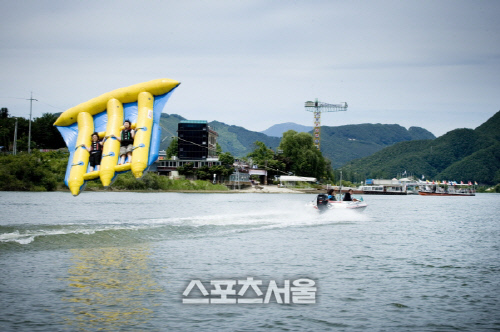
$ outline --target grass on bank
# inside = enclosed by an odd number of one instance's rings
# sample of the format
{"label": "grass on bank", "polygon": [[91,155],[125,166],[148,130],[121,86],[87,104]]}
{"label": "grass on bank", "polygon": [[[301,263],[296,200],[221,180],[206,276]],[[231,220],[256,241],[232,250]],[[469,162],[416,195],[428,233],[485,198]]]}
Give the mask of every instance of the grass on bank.
{"label": "grass on bank", "polygon": [[[155,173],[147,173],[140,179],[135,179],[131,172],[127,172],[118,175],[111,186],[112,189],[121,190],[127,190],[140,191],[144,190],[171,191],[194,190],[226,191],[230,190],[226,186],[218,184],[213,184],[208,181],[196,180],[195,181],[180,179],[172,180],[165,176],[158,175]],[[104,190],[104,188],[98,179],[97,181],[91,181],[87,182],[86,190]]]}

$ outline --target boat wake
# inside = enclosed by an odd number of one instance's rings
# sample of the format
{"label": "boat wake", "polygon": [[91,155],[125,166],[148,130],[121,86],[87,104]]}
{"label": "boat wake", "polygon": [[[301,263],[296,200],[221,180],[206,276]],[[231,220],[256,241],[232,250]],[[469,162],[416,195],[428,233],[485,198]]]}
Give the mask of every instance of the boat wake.
{"label": "boat wake", "polygon": [[0,247],[10,246],[29,245],[48,249],[61,247],[116,246],[138,242],[173,240],[211,236],[226,236],[234,233],[294,227],[307,227],[343,223],[363,222],[370,220],[367,216],[351,210],[334,210],[321,214],[316,211],[299,207],[280,206],[273,209],[243,212],[239,211],[186,217],[169,217],[152,219],[148,218],[127,221],[119,220],[111,220],[91,222],[87,221],[56,224],[28,224],[0,226]]}

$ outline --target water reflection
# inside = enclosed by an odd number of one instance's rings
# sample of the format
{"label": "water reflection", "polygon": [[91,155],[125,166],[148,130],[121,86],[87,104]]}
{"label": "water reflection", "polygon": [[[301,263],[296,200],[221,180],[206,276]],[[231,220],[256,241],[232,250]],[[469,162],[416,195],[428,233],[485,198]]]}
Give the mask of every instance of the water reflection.
{"label": "water reflection", "polygon": [[72,265],[68,270],[69,288],[72,294],[62,299],[71,303],[72,317],[67,317],[66,321],[72,329],[85,330],[110,330],[117,331],[126,327],[139,326],[148,321],[152,316],[154,307],[158,305],[153,302],[155,294],[162,291],[152,277],[149,265],[150,248],[146,246],[139,247],[83,249],[73,250]]}

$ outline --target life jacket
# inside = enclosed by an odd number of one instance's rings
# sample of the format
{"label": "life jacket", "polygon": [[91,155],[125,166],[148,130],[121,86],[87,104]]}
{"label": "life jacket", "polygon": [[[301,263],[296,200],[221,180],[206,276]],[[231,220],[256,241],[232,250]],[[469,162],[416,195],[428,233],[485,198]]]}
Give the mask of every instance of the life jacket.
{"label": "life jacket", "polygon": [[123,129],[121,133],[121,146],[126,146],[130,144],[133,144],[133,139],[131,133],[131,129]]}
{"label": "life jacket", "polygon": [[91,149],[91,153],[97,153],[98,151],[102,151],[102,146],[97,140],[96,142],[92,141]]}

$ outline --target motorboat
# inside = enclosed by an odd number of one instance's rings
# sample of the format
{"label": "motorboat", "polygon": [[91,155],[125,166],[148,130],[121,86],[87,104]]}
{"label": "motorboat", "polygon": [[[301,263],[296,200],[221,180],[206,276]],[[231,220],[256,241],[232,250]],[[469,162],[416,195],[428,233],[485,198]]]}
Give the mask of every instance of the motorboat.
{"label": "motorboat", "polygon": [[342,201],[343,196],[340,194],[336,194],[336,200],[329,200],[328,195],[324,194],[318,194],[316,200],[317,201],[313,201],[307,204],[322,213],[327,211],[337,209],[357,209],[362,210],[368,206],[366,202],[364,202],[363,197],[358,195],[352,195],[352,201]]}

